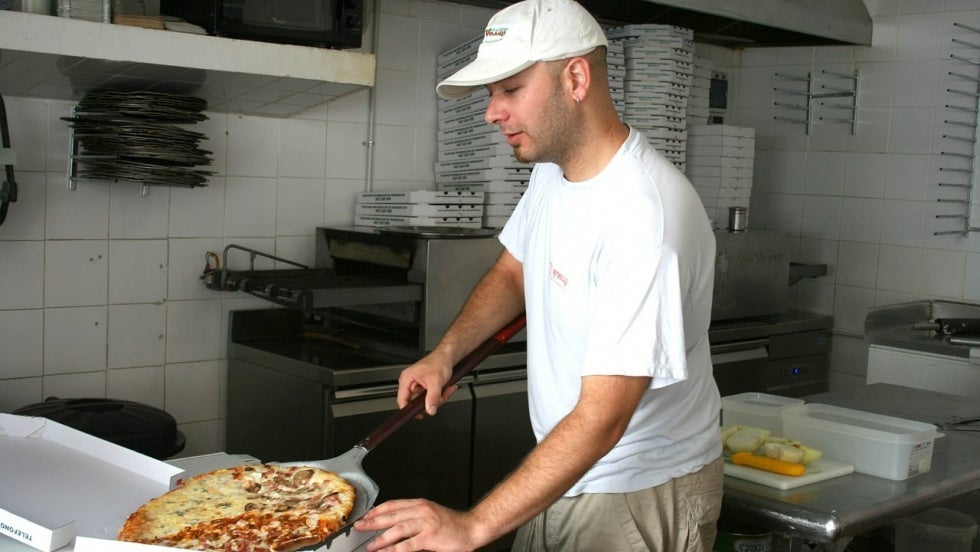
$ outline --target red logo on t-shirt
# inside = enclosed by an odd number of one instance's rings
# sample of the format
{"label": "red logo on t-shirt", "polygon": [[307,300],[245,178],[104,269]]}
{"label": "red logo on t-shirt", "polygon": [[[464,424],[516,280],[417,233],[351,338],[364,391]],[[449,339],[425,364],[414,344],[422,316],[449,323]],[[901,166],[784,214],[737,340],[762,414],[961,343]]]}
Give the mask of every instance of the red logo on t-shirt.
{"label": "red logo on t-shirt", "polygon": [[552,281],[556,283],[559,287],[564,288],[568,285],[568,278],[555,268],[553,264],[549,262],[550,272],[550,277]]}

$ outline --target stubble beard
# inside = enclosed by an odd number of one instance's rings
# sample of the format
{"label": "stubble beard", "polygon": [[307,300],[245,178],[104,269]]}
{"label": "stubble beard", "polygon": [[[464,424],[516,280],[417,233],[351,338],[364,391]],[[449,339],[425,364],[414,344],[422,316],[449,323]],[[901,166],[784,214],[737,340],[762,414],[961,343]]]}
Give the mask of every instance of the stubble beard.
{"label": "stubble beard", "polygon": [[531,132],[526,134],[532,139],[530,147],[513,147],[514,156],[519,162],[526,163],[551,162],[560,165],[569,158],[578,134],[572,113],[564,103],[557,81],[540,114],[534,119],[539,123],[530,128]]}

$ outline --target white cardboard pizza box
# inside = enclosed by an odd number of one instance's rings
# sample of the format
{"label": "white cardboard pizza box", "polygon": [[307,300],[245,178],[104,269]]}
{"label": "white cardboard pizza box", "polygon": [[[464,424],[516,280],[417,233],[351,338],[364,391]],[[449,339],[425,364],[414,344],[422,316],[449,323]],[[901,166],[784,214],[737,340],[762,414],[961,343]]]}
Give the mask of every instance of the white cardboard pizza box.
{"label": "white cardboard pizza box", "polygon": [[146,501],[171,489],[181,480],[181,469],[45,418],[21,416],[0,413],[0,464],[3,468],[3,481],[0,487],[0,534],[44,552],[49,552],[68,546],[76,535],[112,537],[128,515]]}

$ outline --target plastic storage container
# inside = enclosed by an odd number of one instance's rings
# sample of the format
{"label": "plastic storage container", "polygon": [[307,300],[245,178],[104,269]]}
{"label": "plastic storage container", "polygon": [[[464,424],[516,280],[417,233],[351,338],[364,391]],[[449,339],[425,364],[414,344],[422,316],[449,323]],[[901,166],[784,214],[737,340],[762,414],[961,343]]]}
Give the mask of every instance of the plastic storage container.
{"label": "plastic storage container", "polygon": [[945,552],[970,552],[977,533],[977,524],[970,516],[956,511],[940,507],[927,510],[895,521],[895,552],[918,552],[934,550]]}
{"label": "plastic storage container", "polygon": [[810,447],[822,450],[825,458],[852,464],[857,472],[894,480],[901,480],[928,472],[931,467],[934,440],[940,436],[935,425],[824,404],[811,403],[787,408],[782,411],[783,432]]}
{"label": "plastic storage container", "polygon": [[770,430],[775,435],[784,435],[781,413],[785,408],[804,404],[804,400],[756,392],[750,392],[722,397],[722,425],[742,425]]}

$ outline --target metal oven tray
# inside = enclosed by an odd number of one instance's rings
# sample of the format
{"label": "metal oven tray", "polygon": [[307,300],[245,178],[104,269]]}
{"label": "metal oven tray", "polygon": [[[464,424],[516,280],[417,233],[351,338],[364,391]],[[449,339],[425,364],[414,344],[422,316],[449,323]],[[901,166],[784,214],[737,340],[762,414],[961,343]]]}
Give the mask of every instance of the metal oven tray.
{"label": "metal oven tray", "polygon": [[241,271],[222,270],[223,289],[241,291],[277,304],[306,311],[312,311],[332,307],[422,301],[422,286],[391,278],[361,275],[353,276],[333,276],[328,269],[296,269]]}

